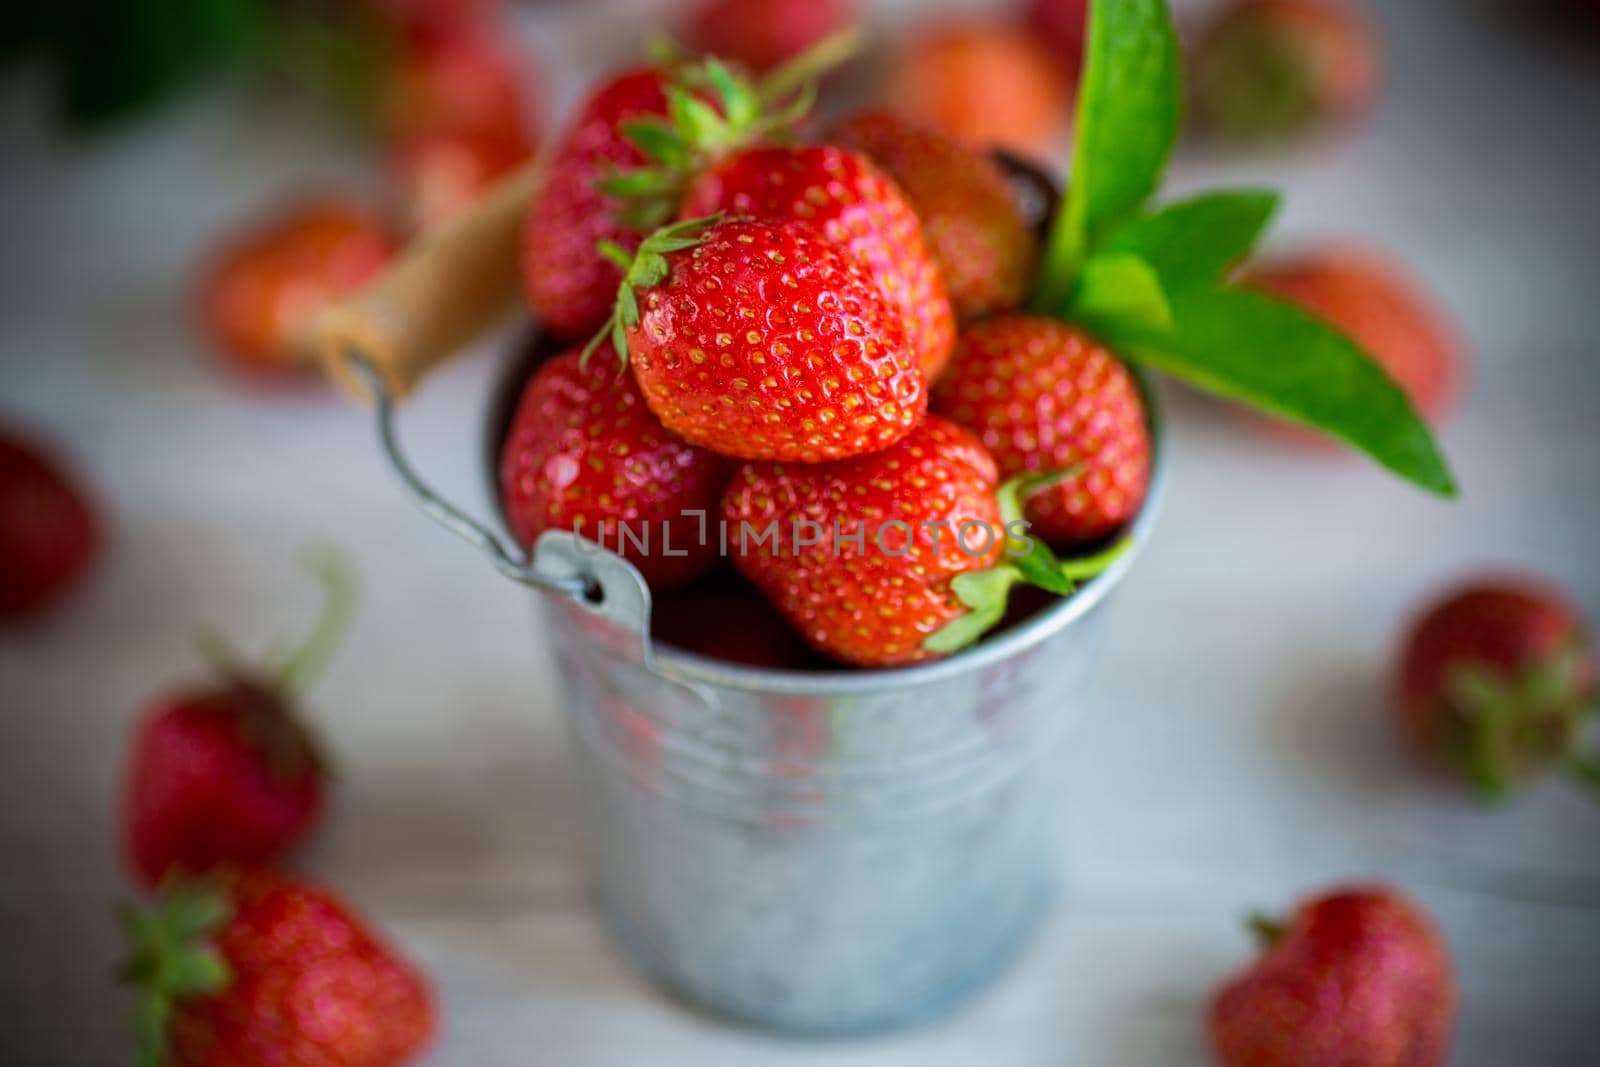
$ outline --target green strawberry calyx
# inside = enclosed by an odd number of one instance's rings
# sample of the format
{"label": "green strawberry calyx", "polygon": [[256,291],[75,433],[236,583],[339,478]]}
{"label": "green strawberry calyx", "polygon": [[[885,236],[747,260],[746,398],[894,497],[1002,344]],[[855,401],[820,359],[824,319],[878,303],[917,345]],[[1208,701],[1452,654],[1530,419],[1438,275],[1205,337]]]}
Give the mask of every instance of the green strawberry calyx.
{"label": "green strawberry calyx", "polygon": [[1077,467],[1043,473],[1022,475],[1006,481],[997,492],[1001,521],[1009,541],[1007,558],[995,567],[959,575],[951,581],[951,590],[968,611],[931,635],[922,644],[926,651],[947,655],[974,644],[1004,618],[1011,589],[1018,584],[1031,585],[1061,597],[1069,597],[1083,583],[1101,574],[1132,547],[1131,538],[1126,536],[1092,555],[1061,560],[1044,541],[1016,532],[1024,528],[1025,500],[1079,473]]}
{"label": "green strawberry calyx", "polygon": [[861,42],[859,31],[847,30],[824,39],[758,83],[714,56],[693,63],[671,52],[662,58],[672,76],[665,88],[667,116],[634,119],[620,124],[620,133],[650,160],[645,166],[609,172],[598,179],[595,187],[618,203],[614,212],[621,223],[640,230],[658,227],[674,217],[689,183],[715,161],[751,145],[782,138],[808,116],[815,101],[817,79],[858,52]]}
{"label": "green strawberry calyx", "polygon": [[637,250],[631,253],[613,241],[601,240],[597,247],[599,254],[616,264],[623,272],[611,316],[583,347],[581,359],[585,366],[592,353],[609,339],[623,367],[627,366],[629,351],[627,332],[639,326],[641,316],[637,290],[658,285],[666,279],[670,269],[666,256],[670,253],[694,248],[704,242],[704,231],[720,222],[723,216],[719,213],[708,217],[684,221],[661,227],[642,241]]}
{"label": "green strawberry calyx", "polygon": [[1030,304],[1035,311],[1085,327],[1124,359],[1159,370],[1216,395],[1309,427],[1347,443],[1405,479],[1444,497],[1457,494],[1455,479],[1430,430],[1403,389],[1357,342],[1295,305],[1238,286],[1231,269],[1251,253],[1277,208],[1277,196],[1259,189],[1229,190],[1159,207],[1151,207],[1180,131],[1183,93],[1178,38],[1167,0],[1090,0],[1086,60],[1078,98],[1070,181],[1050,228]]}
{"label": "green strawberry calyx", "polygon": [[120,977],[140,992],[136,1015],[141,1067],[161,1067],[168,1062],[170,1020],[178,1001],[215,995],[225,989],[232,978],[228,964],[211,940],[231,918],[232,906],[228,896],[216,879],[197,882],[174,881],[168,884],[157,903],[147,910],[125,909],[120,918],[132,950]]}
{"label": "green strawberry calyx", "polygon": [[326,775],[331,765],[319,743],[294,710],[292,698],[321,674],[338,650],[350,628],[358,599],[354,574],[343,554],[331,547],[306,551],[301,562],[320,583],[324,598],[310,633],[290,651],[269,653],[265,669],[248,665],[215,630],[203,631],[199,639],[201,653],[221,677],[220,703],[235,716],[240,738],[262,755],[274,776],[282,782],[297,782],[309,775]]}
{"label": "green strawberry calyx", "polygon": [[1596,712],[1595,695],[1584,688],[1591,655],[1585,639],[1576,637],[1554,654],[1513,673],[1474,662],[1454,663],[1447,672],[1445,698],[1447,713],[1441,744],[1446,761],[1464,776],[1484,802],[1500,801],[1520,784],[1559,767],[1600,796],[1600,774],[1593,759],[1580,752],[1585,726]]}

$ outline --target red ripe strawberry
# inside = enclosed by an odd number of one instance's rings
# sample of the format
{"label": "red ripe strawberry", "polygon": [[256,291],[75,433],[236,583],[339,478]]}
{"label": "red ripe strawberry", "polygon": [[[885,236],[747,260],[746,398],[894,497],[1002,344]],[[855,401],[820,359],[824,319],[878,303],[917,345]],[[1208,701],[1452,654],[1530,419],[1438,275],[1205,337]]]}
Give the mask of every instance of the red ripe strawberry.
{"label": "red ripe strawberry", "polygon": [[937,267],[925,247],[917,214],[895,184],[864,156],[832,146],[755,148],[734,154],[702,173],[687,192],[679,216],[690,220],[719,213],[768,219],[798,219],[818,227],[827,238],[847,249],[880,286],[889,304],[900,312],[908,339],[929,381],[936,379],[948,361],[955,334],[953,313]]}
{"label": "red ripe strawberry", "polygon": [[532,124],[534,116],[529,94],[532,79],[523,62],[485,29],[476,29],[429,35],[407,45],[392,80],[386,103],[390,130],[402,137],[447,130],[491,130],[505,137],[518,136],[530,144],[535,139]]}
{"label": "red ripe strawberry", "polygon": [[1397,681],[1397,707],[1406,736],[1420,751],[1441,760],[1468,779],[1488,798],[1561,764],[1599,786],[1600,770],[1579,756],[1580,730],[1595,708],[1597,656],[1582,615],[1558,592],[1540,582],[1523,579],[1485,579],[1469,583],[1433,605],[1411,628],[1402,652]]}
{"label": "red ripe strawberry", "polygon": [[408,35],[417,36],[458,32],[483,25],[493,17],[505,6],[502,0],[357,0],[359,5],[392,22]]}
{"label": "red ripe strawberry", "polygon": [[937,655],[925,643],[971,611],[952,584],[959,576],[995,571],[1006,550],[1006,531],[997,495],[998,477],[994,462],[975,437],[931,415],[897,446],[870,455],[821,465],[750,463],[737,470],[723,500],[723,517],[736,566],[782,611],[807,641],[828,656],[858,666],[884,667],[915,663]]}
{"label": "red ripe strawberry", "polygon": [[595,185],[617,171],[643,167],[650,160],[620,129],[628,121],[666,114],[666,75],[654,69],[628,71],[610,80],[589,97],[563,138],[552,160],[547,180],[530,205],[523,236],[522,269],[527,296],[543,327],[562,338],[584,337],[602,325],[610,314],[621,272],[616,265],[596,254],[596,244],[605,239],[631,250],[644,233],[617,218],[617,204]]}
{"label": "red ripe strawberry", "polygon": [[320,669],[347,625],[352,597],[348,579],[331,558],[319,564],[329,599],[317,628],[304,647],[275,672],[249,672],[225,662],[220,681],[156,700],[146,711],[136,731],[123,797],[124,843],[131,867],[142,882],[153,886],[172,872],[203,873],[222,863],[265,864],[279,859],[311,830],[322,809],[325,775],[323,760],[294,706],[293,693]]}
{"label": "red ripe strawberry", "polygon": [[0,426],[0,624],[17,622],[53,605],[82,579],[100,549],[100,522],[83,490],[59,462],[13,431]]}
{"label": "red ripe strawberry", "polygon": [[491,185],[529,160],[533,147],[521,134],[504,135],[491,130],[460,129],[421,134],[402,140],[397,147],[394,165],[401,185],[407,220],[414,230],[425,231],[445,223],[472,205]]}
{"label": "red ripe strawberry", "polygon": [[816,658],[783,617],[752,587],[735,574],[720,574],[653,600],[652,634],[655,640],[703,657],[772,670],[798,670],[813,666]]}
{"label": "red ripe strawberry", "polygon": [[1378,886],[1337,889],[1301,904],[1287,926],[1258,921],[1257,928],[1269,941],[1265,955],[1219,990],[1210,1008],[1210,1034],[1219,1060],[1228,1067],[1439,1067],[1446,1059],[1458,996],[1448,949],[1427,914],[1396,891]]}
{"label": "red ripe strawberry", "polygon": [[1073,544],[1101,539],[1118,531],[1138,513],[1146,494],[1150,472],[1150,439],[1140,391],[1129,372],[1110,351],[1079,329],[1049,318],[1012,314],[979,322],[961,332],[950,371],[935,391],[934,410],[977,435],[994,456],[1004,477],[1058,470],[1073,470],[1072,476],[1036,491],[1026,503],[1031,533],[1051,544]]}
{"label": "red ripe strawberry", "polygon": [[1063,141],[1073,90],[1051,53],[1034,34],[1009,22],[980,19],[942,20],[917,28],[902,38],[889,66],[888,106],[913,121],[925,124],[960,142],[981,149],[999,146],[1028,156],[1048,156]]}
{"label": "red ripe strawberry", "polygon": [[705,226],[703,222],[682,223],[654,234],[641,246],[618,293],[618,313],[613,331],[651,408],[667,428],[692,443],[726,456],[819,463],[886,448],[910,433],[926,411],[927,385],[920,366],[907,343],[901,319],[886,303],[880,289],[847,252],[806,223],[741,219]]}
{"label": "red ripe strawberry", "polygon": [[835,129],[829,141],[866,155],[884,169],[910,200],[921,221],[923,237],[941,273],[955,312],[965,320],[1020,306],[1030,286],[1038,253],[1037,237],[1025,221],[1003,172],[991,158],[884,112],[861,112]]}
{"label": "red ripe strawberry", "polygon": [[1075,79],[1081,67],[1085,53],[1089,0],[1032,0],[1028,7],[1027,23],[1050,49],[1062,68]]}
{"label": "red ripe strawberry", "polygon": [[586,359],[574,349],[542,365],[525,388],[502,451],[499,483],[509,523],[519,542],[530,547],[546,529],[573,529],[632,561],[655,589],[680,585],[707,571],[717,560],[716,541],[710,532],[730,465],[718,456],[674,438],[649,411],[638,387],[607,344]]}
{"label": "red ripe strawberry", "polygon": [[1248,273],[1248,284],[1296,304],[1331,324],[1360,344],[1402,387],[1425,417],[1436,423],[1448,413],[1461,389],[1464,361],[1460,344],[1450,327],[1416,283],[1380,254],[1334,247],[1255,267]]}
{"label": "red ripe strawberry", "polygon": [[844,29],[854,16],[852,0],[704,0],[693,13],[685,38],[695,50],[734,61],[757,73],[766,72],[795,57],[823,39]]}
{"label": "red ripe strawberry", "polygon": [[303,335],[324,305],[361,287],[384,267],[397,247],[388,225],[359,204],[338,197],[322,196],[296,201],[227,238],[203,268],[198,295],[200,324],[216,351],[238,370],[279,375],[309,370],[314,364]]}
{"label": "red ripe strawberry", "polygon": [[1238,140],[1275,140],[1299,134],[1325,122],[1354,120],[1370,109],[1377,96],[1380,77],[1379,43],[1372,29],[1356,7],[1345,0],[1238,0],[1222,12],[1202,35],[1197,48],[1194,94],[1198,118],[1221,135]]}
{"label": "red ripe strawberry", "polygon": [[170,886],[154,909],[124,917],[133,951],[124,976],[142,992],[138,1016],[143,1063],[165,1067],[237,1067],[272,1064],[276,1067],[395,1067],[411,1060],[430,1042],[437,1028],[436,1007],[426,981],[329,890],[278,873],[254,871]]}

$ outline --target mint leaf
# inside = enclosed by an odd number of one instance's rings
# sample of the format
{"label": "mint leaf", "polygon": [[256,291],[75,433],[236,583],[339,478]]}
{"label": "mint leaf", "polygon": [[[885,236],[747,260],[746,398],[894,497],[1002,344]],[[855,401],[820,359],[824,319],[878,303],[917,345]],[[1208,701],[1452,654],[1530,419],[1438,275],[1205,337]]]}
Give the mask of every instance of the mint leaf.
{"label": "mint leaf", "polygon": [[1066,300],[1082,260],[1096,238],[1138,209],[1155,191],[1177,135],[1181,108],[1181,73],[1176,35],[1166,0],[1093,0],[1090,8],[1086,62],[1079,93],[1071,177],[1065,201],[1054,221],[1036,292],[1036,308],[1059,307]]}
{"label": "mint leaf", "polygon": [[1214,192],[1171,204],[1155,212],[1130,221],[1108,239],[1106,250],[1134,253],[1146,260],[1167,284],[1211,282],[1247,257],[1279,208],[1281,199],[1275,191],[1260,189],[1241,189]]}
{"label": "mint leaf", "polygon": [[1164,331],[1172,326],[1172,315],[1161,280],[1154,268],[1141,257],[1130,252],[1114,252],[1093,256],[1085,263],[1068,308],[1071,317],[1095,330],[1103,324],[1120,324]]}
{"label": "mint leaf", "polygon": [[1127,325],[1102,332],[1102,337],[1125,357],[1172,374],[1200,388],[1322,431],[1370,455],[1380,464],[1424,488],[1444,496],[1457,495],[1454,479],[1431,433],[1402,389],[1351,340],[1303,310],[1248,290],[1192,286],[1168,293],[1175,323],[1169,332]]}

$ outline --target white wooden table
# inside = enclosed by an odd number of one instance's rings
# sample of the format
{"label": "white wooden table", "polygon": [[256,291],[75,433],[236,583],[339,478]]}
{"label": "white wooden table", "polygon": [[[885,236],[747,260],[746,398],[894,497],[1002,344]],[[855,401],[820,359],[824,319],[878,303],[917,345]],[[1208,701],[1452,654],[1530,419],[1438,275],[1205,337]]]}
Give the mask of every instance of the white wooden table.
{"label": "white wooden table", "polygon": [[[1465,1067],[1600,1064],[1600,811],[1567,787],[1537,788],[1502,810],[1483,812],[1417,770],[1398,752],[1383,703],[1389,648],[1407,611],[1426,591],[1480,563],[1510,563],[1554,575],[1600,617],[1600,241],[1597,51],[1539,35],[1486,3],[1398,0],[1384,6],[1396,69],[1385,111],[1363,138],[1285,160],[1181,164],[1178,187],[1269,178],[1293,192],[1283,234],[1365,236],[1402,251],[1456,310],[1477,349],[1472,396],[1446,437],[1467,493],[1455,506],[1430,500],[1358,464],[1274,452],[1214,405],[1175,391],[1169,401],[1174,459],[1165,523],[1116,605],[1093,713],[1060,762],[1070,798],[1061,813],[1068,893],[1036,947],[990,994],[949,1022],[909,1036],[851,1045],[789,1045],[721,1028],[668,1005],[623,968],[588,910],[550,665],[524,596],[416,514],[378,458],[367,421],[331,398],[250,392],[208,371],[190,333],[185,283],[205,236],[289,184],[332,177],[359,182],[364,166],[337,136],[280,104],[226,93],[190,102],[150,124],[89,144],[64,143],[42,118],[37,80],[11,80],[0,94],[0,410],[50,433],[90,472],[112,521],[111,549],[94,581],[68,609],[0,643],[0,1064],[38,1066],[131,1063],[125,1000],[107,980],[120,951],[109,907],[129,893],[118,863],[113,816],[126,733],[141,702],[198,669],[190,636],[210,622],[255,645],[302,624],[316,597],[293,568],[298,545],[331,537],[357,554],[367,593],[357,631],[312,702],[342,767],[334,811],[303,864],[350,893],[428,967],[444,999],[447,1025],[430,1063],[442,1067],[837,1064],[885,1067],[1192,1064],[1205,1059],[1200,1014],[1209,988],[1249,953],[1240,916],[1336,879],[1399,881],[1437,913],[1457,954],[1465,994],[1456,1063]],[[429,472],[453,493],[479,501],[476,436],[491,366],[480,357],[442,372],[405,416],[405,433]],[[594,2],[530,16],[558,88],[552,103],[570,105],[585,71],[619,59],[641,4]]]}

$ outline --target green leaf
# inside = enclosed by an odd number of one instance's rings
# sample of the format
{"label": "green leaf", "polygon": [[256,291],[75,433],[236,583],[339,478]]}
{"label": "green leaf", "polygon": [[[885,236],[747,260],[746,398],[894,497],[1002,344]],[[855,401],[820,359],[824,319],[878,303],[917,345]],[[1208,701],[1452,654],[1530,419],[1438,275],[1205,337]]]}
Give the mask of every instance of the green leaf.
{"label": "green leaf", "polygon": [[1247,290],[1197,286],[1168,293],[1175,324],[1170,332],[1133,327],[1102,331],[1102,337],[1125,357],[1158,368],[1203,389],[1327,433],[1370,455],[1380,464],[1424,488],[1444,496],[1456,496],[1456,484],[1432,434],[1400,387],[1350,339],[1298,308]]}
{"label": "green leaf", "polygon": [[154,105],[220,67],[247,58],[256,46],[267,11],[260,0],[83,0],[54,6],[45,29],[62,74],[62,105],[68,121],[86,126],[119,120]]}
{"label": "green leaf", "polygon": [[1071,177],[1065,200],[1054,221],[1036,292],[1036,308],[1060,308],[1069,294],[1081,262],[1099,236],[1139,209],[1157,188],[1178,132],[1181,108],[1181,77],[1177,38],[1166,0],[1091,0],[1086,62],[1079,94]]}
{"label": "green leaf", "polygon": [[1129,252],[1112,252],[1094,255],[1085,264],[1070,302],[1069,312],[1071,317],[1097,330],[1106,324],[1124,324],[1163,332],[1172,326],[1172,313],[1159,276],[1154,268],[1139,255]]}
{"label": "green leaf", "polygon": [[1107,239],[1106,250],[1133,253],[1143,258],[1168,285],[1213,282],[1249,255],[1279,207],[1281,197],[1274,191],[1262,189],[1238,189],[1205,194],[1173,204],[1130,221]]}

